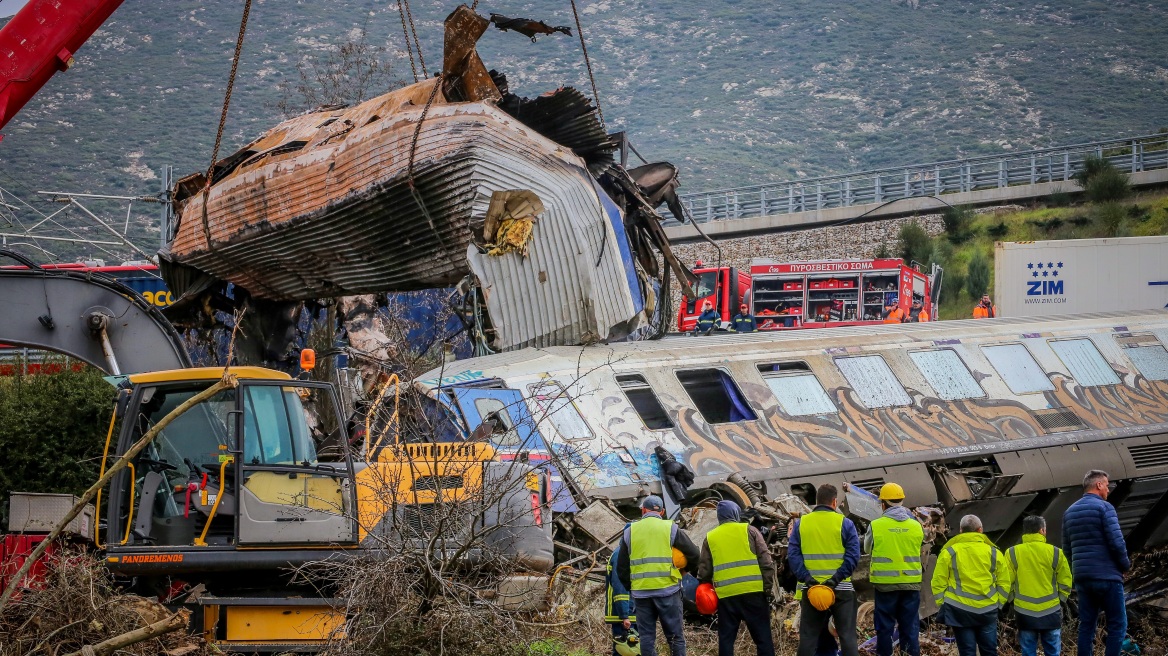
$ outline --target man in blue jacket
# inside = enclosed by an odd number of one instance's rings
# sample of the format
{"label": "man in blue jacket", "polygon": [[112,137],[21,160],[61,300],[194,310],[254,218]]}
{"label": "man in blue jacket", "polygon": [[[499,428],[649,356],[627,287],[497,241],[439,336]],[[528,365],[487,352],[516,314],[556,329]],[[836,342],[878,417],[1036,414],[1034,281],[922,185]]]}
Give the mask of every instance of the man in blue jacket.
{"label": "man in blue jacket", "polygon": [[1091,469],[1084,478],[1083,485],[1084,495],[1067,509],[1063,518],[1062,547],[1071,564],[1078,599],[1080,622],[1078,638],[1078,656],[1092,656],[1099,613],[1104,613],[1107,634],[1105,656],[1119,656],[1126,632],[1127,624],[1123,583],[1123,574],[1131,565],[1115,509],[1107,500],[1111,488],[1107,472]]}
{"label": "man in blue jacket", "polygon": [[[817,488],[815,509],[797,520],[790,534],[788,545],[788,564],[804,594],[800,604],[800,618],[798,656],[811,656],[815,654],[830,619],[834,619],[842,656],[857,656],[856,609],[855,592],[851,582],[851,576],[860,559],[860,543],[857,530],[852,521],[838,514],[838,490],[828,483]],[[817,583],[834,588],[836,601],[827,611],[820,611],[812,606],[806,596],[806,590]]]}
{"label": "man in blue jacket", "polygon": [[612,656],[619,656],[615,643],[626,641],[630,630],[636,631],[636,619],[632,612],[632,604],[629,591],[621,581],[617,573],[620,547],[618,546],[611,555],[607,569],[606,581],[607,585],[606,596],[605,622],[611,624],[614,643]]}

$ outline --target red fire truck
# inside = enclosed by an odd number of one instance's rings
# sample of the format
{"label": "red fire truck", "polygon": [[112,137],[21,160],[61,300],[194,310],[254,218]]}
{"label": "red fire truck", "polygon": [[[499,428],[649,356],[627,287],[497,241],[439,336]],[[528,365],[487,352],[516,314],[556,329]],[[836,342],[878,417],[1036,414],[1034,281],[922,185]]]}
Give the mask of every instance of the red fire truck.
{"label": "red fire truck", "polygon": [[730,322],[743,302],[750,307],[760,331],[858,325],[881,323],[888,307],[900,307],[908,317],[915,301],[931,317],[935,317],[942,272],[936,264],[928,274],[921,272],[919,265],[908,266],[901,259],[825,260],[782,263],[761,257],[752,261],[749,274],[732,267],[702,268],[700,261],[694,271],[699,280],[694,289],[697,298],[683,297],[678,317],[678,329],[683,332],[692,331],[704,303],[708,300],[719,313],[723,322]]}

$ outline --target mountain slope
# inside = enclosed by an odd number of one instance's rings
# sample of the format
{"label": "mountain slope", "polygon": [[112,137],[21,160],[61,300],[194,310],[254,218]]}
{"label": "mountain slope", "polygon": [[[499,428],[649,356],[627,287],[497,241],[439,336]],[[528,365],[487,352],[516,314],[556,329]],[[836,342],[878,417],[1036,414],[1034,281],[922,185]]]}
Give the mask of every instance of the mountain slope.
{"label": "mountain slope", "polygon": [[[583,0],[579,5],[608,128],[627,130],[642,154],[681,165],[683,192],[978,154],[987,154],[1149,131],[1168,124],[1168,58],[1162,44],[1168,33],[1168,5],[1151,2],[1072,0],[1050,5],[984,0],[921,1],[857,0],[850,2],[727,0],[716,2],[637,0]],[[179,175],[207,167],[242,4],[220,0],[128,1],[79,53],[74,69],[57,77],[7,128],[0,150],[0,185],[25,195],[46,188],[105,193],[155,193],[157,167],[172,163]],[[373,43],[388,47],[398,78],[411,78],[395,4],[256,0],[225,136],[224,154],[279,120],[280,83],[296,84],[296,62],[319,57],[363,27]],[[542,37],[538,43],[492,29],[481,39],[480,52],[488,66],[506,72],[518,93],[537,94],[565,84],[590,89],[577,39],[558,35]],[[411,4],[431,74],[440,57],[442,19],[455,5],[437,0],[414,0]],[[550,24],[575,26],[568,2],[522,1],[480,4],[479,11],[542,19]],[[134,238],[151,249],[158,243],[154,208],[147,205],[135,218]]]}

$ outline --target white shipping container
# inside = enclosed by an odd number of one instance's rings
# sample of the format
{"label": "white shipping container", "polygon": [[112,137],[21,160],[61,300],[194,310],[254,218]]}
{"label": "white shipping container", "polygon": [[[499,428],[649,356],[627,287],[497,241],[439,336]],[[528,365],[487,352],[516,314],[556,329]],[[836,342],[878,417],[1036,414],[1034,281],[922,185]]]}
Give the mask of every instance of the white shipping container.
{"label": "white shipping container", "polygon": [[995,246],[995,302],[1000,317],[1037,316],[1161,308],[1168,307],[1168,236],[1064,240],[1025,242],[998,242]]}

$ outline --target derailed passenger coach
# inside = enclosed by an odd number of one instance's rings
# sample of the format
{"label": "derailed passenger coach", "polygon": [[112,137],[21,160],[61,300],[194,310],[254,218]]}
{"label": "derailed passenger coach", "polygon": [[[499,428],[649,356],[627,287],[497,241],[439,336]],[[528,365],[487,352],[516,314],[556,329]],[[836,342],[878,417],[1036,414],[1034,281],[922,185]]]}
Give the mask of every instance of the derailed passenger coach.
{"label": "derailed passenger coach", "polygon": [[[1131,551],[1168,541],[1168,514],[1150,511],[1168,501],[1168,312],[1149,311],[1045,318],[871,326],[664,340],[603,346],[533,349],[455,362],[420,377],[414,384],[442,405],[460,432],[468,437],[488,419],[497,420],[489,438],[500,451],[553,459],[568,494],[554,506],[559,513],[576,513],[606,499],[630,516],[637,498],[662,489],[655,447],[661,446],[697,474],[687,496],[691,502],[725,489],[728,476],[771,499],[790,492],[810,503],[815,487],[826,482],[875,490],[887,480],[903,485],[911,506],[942,506],[951,528],[963,514],[976,513],[1002,545],[1018,540],[1022,516],[1041,513],[1048,519],[1051,541],[1058,544],[1063,510],[1081,495],[1081,479],[1087,469],[1105,469],[1119,485],[1113,496]],[[572,526],[575,516],[559,516],[557,530]]]}

